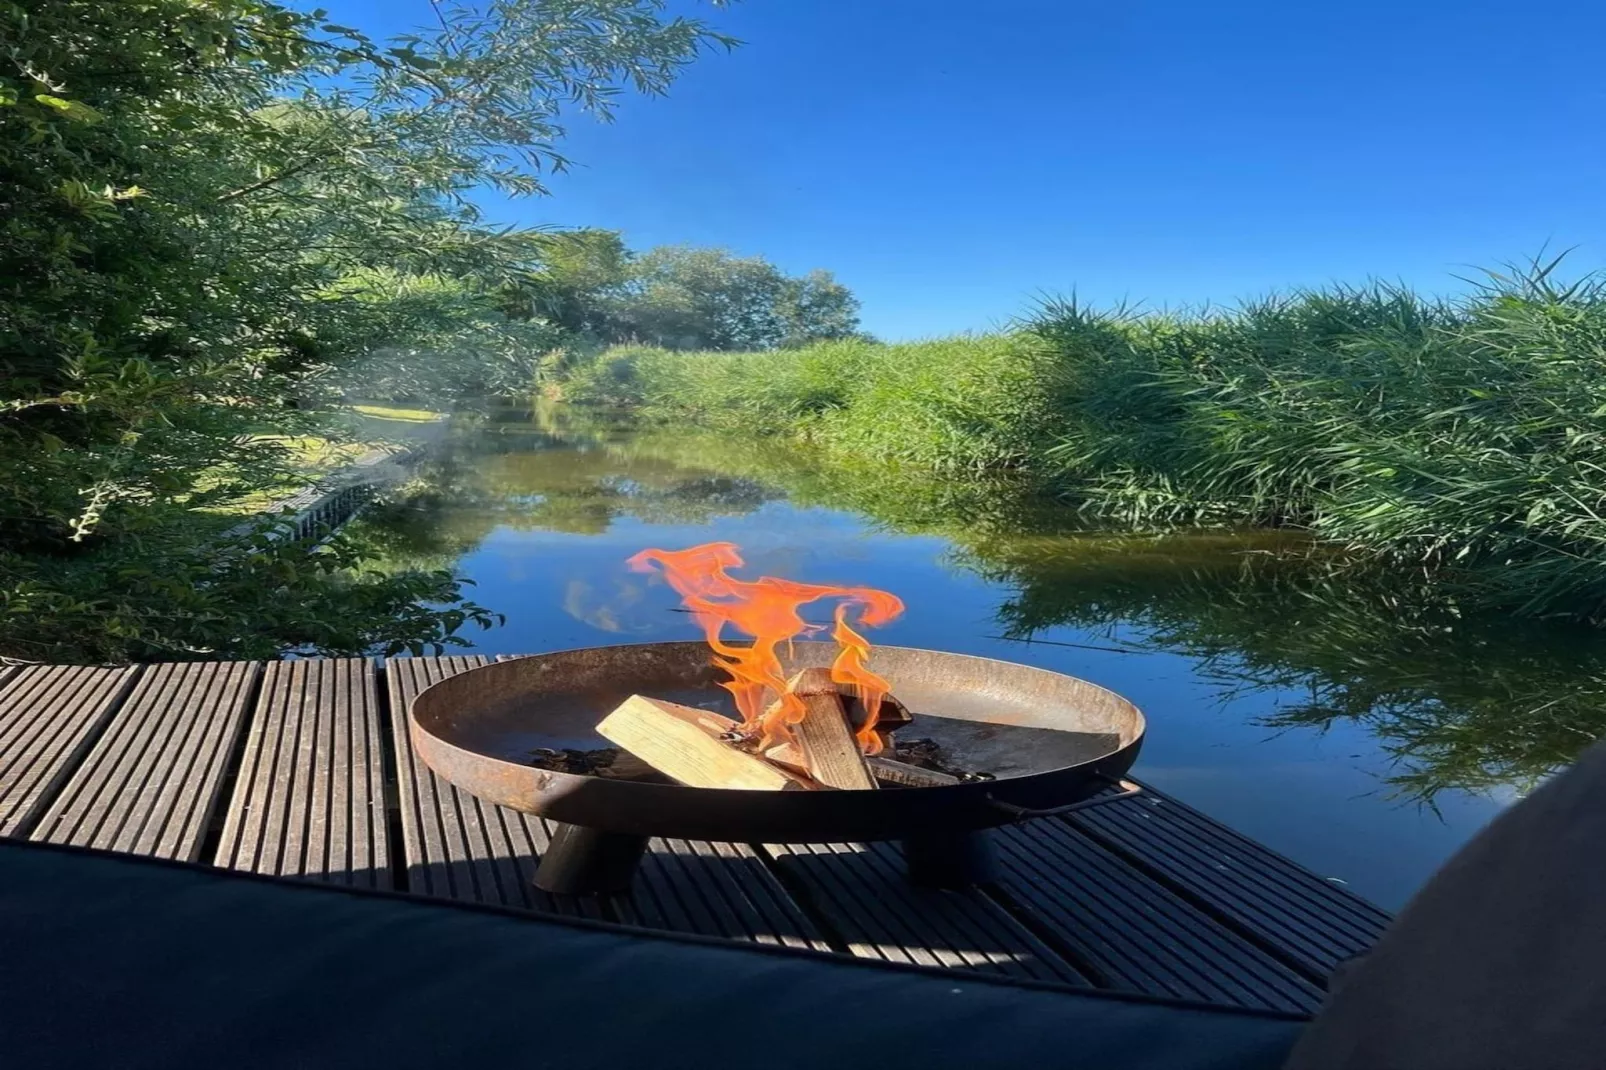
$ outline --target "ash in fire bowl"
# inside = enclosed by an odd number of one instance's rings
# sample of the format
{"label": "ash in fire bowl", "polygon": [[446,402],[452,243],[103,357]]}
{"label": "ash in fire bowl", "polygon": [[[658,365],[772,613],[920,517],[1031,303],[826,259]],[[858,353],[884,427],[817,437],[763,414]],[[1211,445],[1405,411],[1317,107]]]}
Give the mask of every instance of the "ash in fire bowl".
{"label": "ash in fire bowl", "polygon": [[[584,750],[572,748],[538,748],[530,753],[529,763],[532,767],[575,775],[595,776],[610,779],[649,780],[662,780],[662,775],[641,763],[628,760],[629,756],[617,747]],[[621,763],[621,757],[628,759]]]}

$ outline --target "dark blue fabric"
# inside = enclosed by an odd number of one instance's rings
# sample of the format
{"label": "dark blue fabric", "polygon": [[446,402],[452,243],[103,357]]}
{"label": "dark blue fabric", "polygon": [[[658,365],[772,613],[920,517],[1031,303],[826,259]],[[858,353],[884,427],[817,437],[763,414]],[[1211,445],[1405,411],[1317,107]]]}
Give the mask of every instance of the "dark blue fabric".
{"label": "dark blue fabric", "polygon": [[842,1070],[853,1068],[1097,1067],[1101,1070],[1268,1070],[1280,1064],[1302,1024],[1273,1016],[1170,1005],[873,966],[817,955],[771,952],[472,909],[406,897],[356,893],[105,854],[0,842],[0,1063],[20,1067],[533,1067],[659,1070],[749,1067]]}

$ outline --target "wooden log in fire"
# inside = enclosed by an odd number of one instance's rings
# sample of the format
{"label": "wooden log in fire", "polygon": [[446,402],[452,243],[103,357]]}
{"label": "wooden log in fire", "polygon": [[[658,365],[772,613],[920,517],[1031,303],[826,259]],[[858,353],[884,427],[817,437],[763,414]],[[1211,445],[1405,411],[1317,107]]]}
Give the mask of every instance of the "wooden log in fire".
{"label": "wooden log in fire", "polygon": [[762,755],[766,760],[805,775],[808,770],[806,759],[797,743],[789,741],[775,744],[763,750]]}
{"label": "wooden log in fire", "polygon": [[688,786],[758,790],[795,790],[815,788],[807,779],[726,743],[722,738],[738,727],[737,722],[711,712],[640,695],[630,696],[596,726],[600,735],[659,771]]}
{"label": "wooden log in fire", "polygon": [[[914,722],[913,714],[892,694],[885,694],[880,702],[876,724],[873,730],[882,741],[883,746],[889,746],[893,732]],[[861,730],[867,718],[867,708],[851,685],[838,685],[843,697],[850,725],[856,732]]]}
{"label": "wooden log in fire", "polygon": [[867,767],[860,745],[848,720],[842,699],[828,669],[815,668],[802,671],[789,682],[787,689],[803,703],[806,713],[800,721],[789,726],[810,776],[825,787],[849,790],[871,790],[879,786]]}
{"label": "wooden log in fire", "polygon": [[[961,778],[951,774],[893,759],[877,756],[867,756],[865,760],[867,768],[881,786],[904,787],[929,787],[946,786],[961,783]],[[763,751],[763,757],[769,761],[801,774],[808,774],[807,763],[798,744],[784,741]]]}

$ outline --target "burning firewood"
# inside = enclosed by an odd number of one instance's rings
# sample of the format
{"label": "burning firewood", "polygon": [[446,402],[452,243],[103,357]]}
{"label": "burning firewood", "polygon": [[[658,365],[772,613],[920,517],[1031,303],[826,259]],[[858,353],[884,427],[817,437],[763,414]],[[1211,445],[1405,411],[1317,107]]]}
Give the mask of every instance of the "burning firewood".
{"label": "burning firewood", "polygon": [[722,741],[738,727],[737,722],[711,712],[634,694],[596,726],[602,736],[659,771],[688,786],[759,790],[793,790],[815,788],[807,779]]}
{"label": "burning firewood", "polygon": [[[873,730],[884,748],[890,748],[893,733],[913,722],[913,714],[892,694],[884,694],[879,704],[877,719]],[[850,724],[856,733],[862,730],[868,715],[866,706],[853,687],[838,684],[838,690],[842,695]]]}
{"label": "burning firewood", "polygon": [[[874,731],[882,749],[890,753],[893,746],[893,732],[914,722],[914,717],[901,702],[890,694],[883,697]],[[793,742],[781,742],[768,748],[762,753],[768,760],[806,772],[806,760]],[[865,707],[848,686],[837,684],[836,688],[846,712],[849,725],[857,735],[863,727],[866,716]],[[770,704],[765,717],[771,717],[779,713],[779,702]]]}
{"label": "burning firewood", "polygon": [[762,757],[771,762],[807,776],[807,761],[800,748],[795,742],[787,741],[770,746],[762,751]]}
{"label": "burning firewood", "polygon": [[[688,786],[771,790],[806,789],[873,790],[885,784],[903,787],[935,786],[958,781],[946,773],[887,759],[868,760],[863,750],[878,743],[891,754],[892,732],[914,721],[907,708],[890,695],[883,695],[871,739],[866,735],[867,711],[855,687],[833,680],[833,669],[813,668],[798,673],[786,684],[786,695],[772,703],[761,718],[742,723],[708,711],[638,695],[631,696],[597,726],[598,733],[623,749],[613,764],[639,762]],[[771,741],[758,753],[761,741]]]}
{"label": "burning firewood", "polygon": [[879,786],[868,769],[860,745],[848,720],[842,698],[828,668],[815,668],[802,671],[789,682],[788,691],[803,703],[806,711],[801,720],[788,726],[810,776],[824,787],[852,790],[874,789]]}

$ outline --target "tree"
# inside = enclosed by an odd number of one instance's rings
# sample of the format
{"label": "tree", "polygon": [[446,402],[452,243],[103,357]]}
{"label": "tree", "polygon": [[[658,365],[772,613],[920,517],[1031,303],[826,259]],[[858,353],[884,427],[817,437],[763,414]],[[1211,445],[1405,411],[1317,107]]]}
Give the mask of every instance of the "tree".
{"label": "tree", "polygon": [[625,294],[614,302],[614,341],[635,341],[675,349],[756,350],[852,336],[857,332],[857,300],[826,271],[815,271],[802,278],[790,278],[765,259],[736,257],[727,250],[665,245],[639,256]]}
{"label": "tree", "polygon": [[502,306],[506,298],[469,279],[435,275],[415,275],[379,268],[348,275],[331,291],[331,299],[341,301],[343,314],[326,337],[344,355],[329,381],[345,397],[417,401],[434,409],[445,409],[463,401],[526,393],[535,381],[543,355],[564,345],[572,337],[562,328],[542,318],[508,314]]}
{"label": "tree", "polygon": [[632,270],[631,256],[618,232],[598,229],[585,229],[537,236],[533,252],[539,264],[509,288],[509,313],[517,318],[537,318],[576,335],[600,339],[609,338],[615,331],[612,305],[622,296]]}
{"label": "tree", "polygon": [[788,279],[778,303],[778,311],[785,326],[785,333],[777,344],[784,348],[798,347],[817,341],[845,339],[861,336],[858,317],[859,301],[846,287],[836,281],[831,272],[815,269],[802,278]]}

